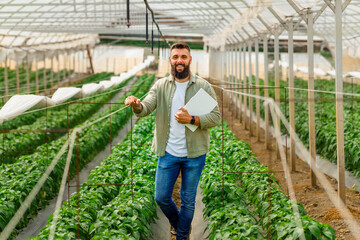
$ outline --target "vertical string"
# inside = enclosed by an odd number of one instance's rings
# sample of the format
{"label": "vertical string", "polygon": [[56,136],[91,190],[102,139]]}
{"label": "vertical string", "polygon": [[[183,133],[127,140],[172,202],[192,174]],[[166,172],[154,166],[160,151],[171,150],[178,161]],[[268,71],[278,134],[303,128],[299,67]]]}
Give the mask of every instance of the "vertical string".
{"label": "vertical string", "polygon": [[153,23],[152,21],[152,25],[151,40],[151,51],[153,55],[154,41],[154,34],[153,27]]}
{"label": "vertical string", "polygon": [[148,10],[146,6],[146,44],[148,44]]}

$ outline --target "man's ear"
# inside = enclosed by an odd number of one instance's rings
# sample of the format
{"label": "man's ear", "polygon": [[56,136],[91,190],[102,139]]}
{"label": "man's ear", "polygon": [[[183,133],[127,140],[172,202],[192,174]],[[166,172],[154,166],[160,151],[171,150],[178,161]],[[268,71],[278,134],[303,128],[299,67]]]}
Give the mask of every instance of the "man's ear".
{"label": "man's ear", "polygon": [[192,56],[190,56],[190,60],[189,64],[191,64],[192,60]]}

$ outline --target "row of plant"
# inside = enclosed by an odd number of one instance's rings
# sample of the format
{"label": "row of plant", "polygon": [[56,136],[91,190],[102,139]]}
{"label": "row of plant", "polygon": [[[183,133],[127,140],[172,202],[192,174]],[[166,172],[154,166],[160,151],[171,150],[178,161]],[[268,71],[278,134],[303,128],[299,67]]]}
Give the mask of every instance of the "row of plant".
{"label": "row of plant", "polygon": [[[281,190],[280,185],[267,166],[260,164],[249,146],[245,141],[231,140],[236,138],[234,134],[229,130],[225,123],[224,139],[226,139],[224,150],[224,162],[232,172],[238,173],[226,173],[239,180],[239,185],[245,194],[248,202],[252,205],[253,210],[258,219],[258,223],[265,232],[267,236],[273,239],[300,239],[300,235],[304,233],[305,239],[335,239],[335,230],[327,224],[323,224],[308,216],[306,211],[300,203],[291,201]],[[222,128],[218,127],[212,131],[212,137],[218,138],[217,149],[221,149],[221,141],[219,137]],[[221,156],[219,151],[218,159]],[[298,212],[293,210],[297,208]]]}
{"label": "row of plant", "polygon": [[[18,127],[16,132],[7,133],[3,135],[2,143],[0,145],[0,163],[13,163],[19,156],[27,154],[34,151],[36,147],[43,144],[54,140],[64,135],[66,132],[55,132],[51,133],[37,130],[47,130],[45,129],[63,130],[68,128],[72,128],[78,124],[82,123],[99,110],[103,105],[98,103],[108,102],[117,92],[113,90],[120,90],[132,79],[130,78],[113,88],[111,88],[100,94],[95,93],[91,96],[84,99],[77,100],[77,102],[92,102],[93,104],[70,104],[47,109],[45,114],[42,116],[37,118],[36,121],[29,125],[25,125]],[[29,130],[36,130],[33,132],[26,132]],[[25,132],[21,132],[23,129]]]}
{"label": "row of plant", "polygon": [[[256,217],[250,209],[250,205],[243,191],[238,185],[235,178],[231,175],[228,174],[224,175],[224,186],[223,183],[221,149],[221,141],[217,140],[221,138],[221,133],[218,128],[211,130],[212,138],[210,142],[210,150],[207,155],[206,162],[202,175],[200,183],[204,196],[202,200],[205,204],[204,217],[208,220],[207,229],[210,233],[208,239],[212,240],[235,239],[263,239],[262,229],[258,225]],[[224,171],[232,171],[228,164],[224,166]]]}
{"label": "row of plant", "polygon": [[[99,166],[91,172],[87,182],[80,188],[79,192],[75,192],[71,197],[69,202],[65,202],[62,208],[58,210],[59,216],[56,226],[55,233],[55,239],[149,239],[152,234],[150,224],[156,216],[156,205],[154,201],[154,184],[156,165],[156,156],[149,151],[149,143],[152,137],[152,121],[148,117],[143,119],[134,126],[132,135],[129,133],[122,143],[114,147],[111,155],[103,160]],[[48,219],[48,223],[40,232],[38,236],[31,239],[48,239],[53,218],[53,215]],[[125,184],[123,185],[89,186],[102,184]],[[132,155],[133,157],[131,165],[131,136],[133,142]]]}
{"label": "row of plant", "polygon": [[[30,125],[40,117],[44,116],[47,112],[44,110],[39,110],[39,111],[28,113],[23,114],[11,120],[7,121],[0,125],[0,128],[5,130],[10,130],[15,129],[23,125]],[[102,73],[93,74],[86,78],[80,83],[74,86],[80,86],[87,83],[91,83],[106,79],[113,75],[113,73],[102,72]],[[66,105],[62,105],[57,107],[55,108],[58,109],[66,108]],[[75,99],[71,98],[66,102],[69,102]]]}
{"label": "row of plant", "polygon": [[[18,162],[11,164],[4,165],[0,172],[0,183],[1,187],[0,192],[0,230],[2,231],[42,175],[61,148],[66,142],[68,136],[64,136],[54,141],[40,146],[35,153],[20,157]],[[116,112],[111,119],[111,123],[107,120],[99,121],[89,127],[85,128],[78,136],[78,142],[79,150],[77,155],[79,158],[81,168],[88,162],[98,153],[104,149],[111,139],[111,133],[115,135],[130,118],[130,108],[126,108],[122,111]],[[66,153],[60,158],[59,162],[47,180],[17,227],[18,230],[26,225],[29,217],[36,214],[38,209],[46,205],[49,200],[56,196],[59,189],[59,185],[61,180],[66,157]],[[143,96],[145,91],[149,89],[154,80],[154,74],[145,79],[140,78],[127,95],[131,93],[139,97]],[[75,127],[80,127],[92,122],[110,113],[118,110],[124,107],[123,103],[126,96],[118,98],[118,103],[100,113],[96,113],[92,117],[82,124]],[[72,162],[70,168],[70,178],[76,171],[75,156],[73,156]]]}
{"label": "row of plant", "polygon": [[[316,150],[318,154],[336,164],[337,160],[336,144],[337,140],[336,135],[336,98],[335,94],[324,92],[315,92],[315,120],[316,142]],[[358,139],[360,139],[360,129],[357,127],[360,122],[360,115],[359,111],[360,107],[359,97],[348,95],[344,95],[344,129],[345,151],[345,165],[346,169],[352,172],[355,176],[360,177],[360,147]],[[301,79],[295,78],[295,96],[294,100],[295,104],[295,130],[301,140],[305,146],[309,146],[308,102],[308,94],[306,90],[308,87],[308,82]],[[315,90],[335,92],[335,79],[327,80],[315,79]],[[280,108],[289,121],[289,90],[284,88],[280,90]],[[343,84],[344,92],[349,93],[360,94],[360,85],[344,82]],[[264,97],[264,89],[260,87],[265,85],[261,78],[259,82],[260,88],[260,95]],[[269,97],[275,99],[275,88],[269,88]],[[264,120],[264,108],[263,101],[261,101],[260,108],[260,115]],[[274,86],[275,82],[274,78],[269,78],[268,86]],[[280,81],[280,87],[287,87],[288,83],[284,81]],[[289,134],[283,124],[281,130],[283,134]],[[255,100],[253,100],[253,109],[256,109]],[[252,93],[255,94],[255,89],[251,89]],[[255,84],[255,77],[251,83]]]}

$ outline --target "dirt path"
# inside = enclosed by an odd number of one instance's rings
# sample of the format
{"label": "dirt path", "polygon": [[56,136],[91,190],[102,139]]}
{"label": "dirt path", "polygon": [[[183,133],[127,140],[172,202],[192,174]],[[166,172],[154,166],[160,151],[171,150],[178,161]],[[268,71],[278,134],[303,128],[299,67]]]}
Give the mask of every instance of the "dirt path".
{"label": "dirt path", "polygon": [[[330,224],[336,230],[336,239],[354,239],[351,234],[345,223],[321,186],[315,187],[310,187],[310,177],[308,165],[298,158],[296,160],[296,167],[297,171],[291,175],[293,182],[297,200],[302,203],[307,211],[309,216],[314,218],[321,222]],[[254,153],[260,162],[268,167],[275,172],[275,175],[279,182],[283,190],[287,196],[287,186],[284,177],[283,170],[280,159],[277,156],[275,148],[275,139],[271,139],[271,150],[266,150],[263,137],[259,143],[255,136],[250,136],[250,130],[244,130],[238,119],[235,118],[228,109],[224,107],[224,118],[229,124],[230,128],[236,135],[239,140],[245,140],[251,147]],[[360,224],[360,193],[351,189],[346,189],[346,202],[349,209]],[[329,180],[334,188],[337,189],[337,180],[328,177]],[[261,136],[264,136],[264,132],[261,128]],[[255,125],[253,125],[253,132],[255,132]],[[219,101],[220,107],[221,105],[221,101]]]}
{"label": "dirt path", "polygon": [[[172,197],[178,208],[180,210],[181,203],[180,196],[181,180],[181,173],[180,173],[175,184],[173,191],[173,195]],[[171,240],[176,240],[176,235],[171,235]]]}

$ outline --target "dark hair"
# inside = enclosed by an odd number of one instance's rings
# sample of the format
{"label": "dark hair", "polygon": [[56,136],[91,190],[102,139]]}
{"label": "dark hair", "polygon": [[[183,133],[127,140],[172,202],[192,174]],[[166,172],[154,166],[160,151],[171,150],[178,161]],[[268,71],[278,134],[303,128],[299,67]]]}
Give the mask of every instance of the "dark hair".
{"label": "dark hair", "polygon": [[179,43],[174,43],[170,48],[170,52],[174,49],[187,49],[189,52],[190,54],[190,47],[184,42],[177,42]]}

